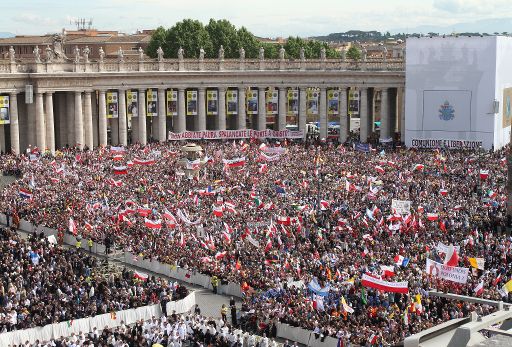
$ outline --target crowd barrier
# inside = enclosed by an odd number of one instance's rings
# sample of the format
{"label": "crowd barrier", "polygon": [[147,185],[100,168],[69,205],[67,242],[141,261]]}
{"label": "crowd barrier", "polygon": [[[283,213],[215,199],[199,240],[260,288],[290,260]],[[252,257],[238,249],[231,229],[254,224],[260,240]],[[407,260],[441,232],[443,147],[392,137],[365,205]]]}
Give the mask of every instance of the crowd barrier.
{"label": "crowd barrier", "polygon": [[[38,340],[41,342],[70,336],[71,334],[88,333],[96,327],[100,331],[108,327],[119,327],[123,321],[126,325],[132,324],[142,319],[147,321],[153,317],[158,318],[162,316],[161,306],[158,304],[120,311],[113,314],[108,313],[87,318],[80,319],[48,325],[40,327],[21,330],[0,334],[0,347],[5,347],[15,344],[19,345],[27,341],[31,344]],[[181,300],[167,303],[167,313],[174,311],[178,314],[189,312],[195,305],[195,292],[191,292],[188,296]]]}

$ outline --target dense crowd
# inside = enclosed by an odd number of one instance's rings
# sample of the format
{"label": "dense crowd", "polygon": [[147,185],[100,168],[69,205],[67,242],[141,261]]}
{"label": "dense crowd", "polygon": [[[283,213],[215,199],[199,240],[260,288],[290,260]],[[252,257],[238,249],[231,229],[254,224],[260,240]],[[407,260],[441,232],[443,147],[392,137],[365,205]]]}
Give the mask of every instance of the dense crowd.
{"label": "dense crowd", "polygon": [[151,277],[145,280],[135,278],[134,273],[125,269],[119,274],[109,273],[101,274],[97,258],[75,249],[65,249],[55,245],[41,235],[35,234],[24,240],[14,231],[4,227],[0,232],[0,315],[0,333],[8,331],[23,329],[92,316],[158,303],[163,305],[170,300],[179,300],[186,294],[186,288],[159,278]]}
{"label": "dense crowd", "polygon": [[[68,229],[99,242],[112,239],[116,245],[140,257],[153,259],[241,284],[246,296],[243,309],[255,311],[254,325],[263,326],[273,319],[312,329],[320,335],[338,336],[354,343],[393,344],[414,333],[446,320],[467,315],[472,310],[484,315],[493,309],[429,297],[427,293],[430,289],[508,301],[507,293],[497,291],[512,277],[510,239],[504,231],[510,227],[505,204],[506,165],[503,151],[485,152],[404,149],[361,152],[342,146],[280,143],[263,145],[257,141],[203,142],[199,161],[189,160],[188,168],[198,172],[197,179],[188,179],[182,161],[181,144],[171,143],[82,152],[67,148],[54,156],[42,155],[35,150],[30,156],[3,156],[2,168],[22,171],[24,177],[0,193],[0,209],[14,216],[64,232]],[[445,250],[440,245],[459,247],[457,266],[470,268],[467,283],[460,284],[428,275],[424,268],[427,259],[443,262]],[[391,293],[363,287],[360,279],[364,273],[393,282],[408,281],[408,294]],[[307,284],[313,281],[329,292],[322,301],[307,288],[292,288],[287,282],[300,281]],[[412,202],[408,213],[400,215],[391,208],[393,199]],[[484,269],[472,268],[469,258],[485,259]],[[381,266],[391,267],[394,274],[384,274]],[[30,199],[20,193],[20,189],[30,191]],[[484,290],[477,294],[474,290],[480,283]],[[396,259],[408,259],[407,264]]]}

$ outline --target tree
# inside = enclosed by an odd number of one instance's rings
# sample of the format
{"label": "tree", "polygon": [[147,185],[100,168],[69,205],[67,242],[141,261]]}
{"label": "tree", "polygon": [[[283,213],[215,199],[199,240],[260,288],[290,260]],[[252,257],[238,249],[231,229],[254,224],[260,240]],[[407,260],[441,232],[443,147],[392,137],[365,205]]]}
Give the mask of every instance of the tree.
{"label": "tree", "polygon": [[313,40],[305,40],[301,38],[297,37],[289,37],[284,47],[289,58],[298,59],[300,58],[300,50],[302,46],[304,49],[304,55],[306,59],[319,59],[321,49],[325,47],[326,53],[326,57],[331,58],[335,58],[339,55],[335,50],[326,43],[321,41]]}
{"label": "tree", "polygon": [[355,46],[351,46],[348,50],[346,54],[346,57],[350,59],[356,60],[360,60],[361,56],[361,51]]}
{"label": "tree", "polygon": [[150,41],[146,50],[146,54],[150,57],[152,58],[156,58],[157,56],[157,51],[159,47],[163,47],[162,48],[165,54],[166,48],[168,51],[167,42],[167,32],[165,28],[161,26],[160,25],[153,33],[151,37]]}
{"label": "tree", "polygon": [[218,20],[210,19],[209,23],[205,28],[208,33],[213,46],[213,50],[211,54],[207,54],[207,57],[213,58],[217,58],[220,47],[222,45],[224,49],[224,54],[225,58],[238,58],[240,45],[237,33],[236,27],[226,20]]}
{"label": "tree", "polygon": [[199,56],[200,49],[203,48],[207,56],[213,56],[213,45],[209,35],[202,23],[196,20],[186,19],[181,22],[176,23],[173,27],[169,29],[166,37],[167,51],[164,50],[165,55],[168,57],[176,58],[178,50],[181,47],[184,51],[184,58],[198,58]]}
{"label": "tree", "polygon": [[[258,54],[260,46],[258,41],[253,34],[248,31],[245,27],[240,27],[237,32],[238,46],[244,48],[246,56],[246,58],[250,59],[254,59],[258,57]],[[237,54],[236,57],[240,57]]]}

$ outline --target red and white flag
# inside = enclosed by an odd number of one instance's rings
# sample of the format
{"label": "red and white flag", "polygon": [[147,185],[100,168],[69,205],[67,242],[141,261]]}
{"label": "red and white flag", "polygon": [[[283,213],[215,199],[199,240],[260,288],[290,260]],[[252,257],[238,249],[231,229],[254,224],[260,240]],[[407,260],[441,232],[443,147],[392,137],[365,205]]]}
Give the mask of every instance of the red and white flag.
{"label": "red and white flag", "polygon": [[151,229],[161,229],[162,225],[162,224],[161,220],[154,221],[147,218],[145,218],[145,226]]}
{"label": "red and white flag", "polygon": [[385,172],[384,168],[378,165],[374,167],[375,169],[375,171],[380,172],[378,173],[384,174]]}
{"label": "red and white flag", "polygon": [[140,165],[151,165],[155,163],[155,160],[153,159],[142,159],[136,158],[133,160],[133,164]]}
{"label": "red and white flag", "polygon": [[113,186],[114,187],[121,187],[123,184],[124,183],[120,180],[109,179],[108,181],[109,185]]}
{"label": "red and white flag", "polygon": [[288,226],[291,225],[291,221],[290,217],[284,216],[278,216],[277,219],[277,224]]}
{"label": "red and white flag", "polygon": [[223,216],[223,212],[224,210],[223,205],[214,205],[213,208],[213,212],[214,216],[218,217],[222,217]]}
{"label": "red and white flag", "polygon": [[224,222],[223,225],[224,223],[225,230],[228,234],[232,234],[233,232],[233,230],[228,224]]}
{"label": "red and white flag", "polygon": [[231,238],[230,234],[225,231],[224,232],[223,230],[222,235],[226,243],[229,244],[231,243]]}
{"label": "red and white flag", "polygon": [[149,275],[145,273],[137,271],[135,271],[134,274],[134,278],[135,278],[142,281],[146,281],[149,277]]}
{"label": "red and white flag", "polygon": [[224,258],[226,256],[227,252],[228,251],[223,251],[225,252],[217,252],[215,256],[216,261],[217,260],[220,260]]}
{"label": "red and white flag", "polygon": [[480,296],[483,292],[484,286],[484,281],[482,280],[474,289],[474,291],[476,296]]}
{"label": "red and white flag", "polygon": [[361,282],[363,286],[384,291],[386,292],[390,292],[406,294],[408,293],[408,281],[402,282],[390,282],[375,278],[370,276],[364,273],[361,279]]}
{"label": "red and white flag", "polygon": [[424,169],[424,165],[422,164],[415,164],[413,168],[413,171],[423,171]]}
{"label": "red and white flag", "polygon": [[112,159],[114,161],[119,161],[123,160],[123,155],[119,154],[117,154],[113,156]]}
{"label": "red and white flag", "polygon": [[427,219],[430,221],[434,221],[438,220],[439,217],[437,213],[427,213]]}
{"label": "red and white flag", "polygon": [[480,179],[482,180],[486,180],[489,176],[489,170],[482,170],[481,168],[480,173]]}
{"label": "red and white flag", "polygon": [[259,167],[258,172],[261,174],[267,172],[268,168],[267,164],[261,164]]}
{"label": "red and white flag", "polygon": [[457,253],[456,248],[452,245],[450,245],[447,252],[445,257],[444,264],[450,266],[457,267],[459,262],[459,257]]}
{"label": "red and white flag", "polygon": [[123,175],[127,174],[127,168],[128,167],[124,166],[113,167],[113,173],[117,175]]}
{"label": "red and white flag", "polygon": [[232,213],[236,213],[235,207],[234,203],[230,202],[231,201],[226,201],[224,204],[225,209],[229,212]]}
{"label": "red and white flag", "polygon": [[183,248],[185,246],[185,242],[183,233],[181,231],[180,236],[179,247]]}
{"label": "red and white flag", "polygon": [[229,159],[231,160],[223,159],[224,166],[229,168],[240,167],[244,166],[246,162],[246,158],[244,157],[238,157],[240,158]]}
{"label": "red and white flag", "polygon": [[330,209],[330,203],[328,201],[322,200],[320,202],[320,206],[322,211],[325,211]]}
{"label": "red and white flag", "polygon": [[439,193],[443,196],[447,196],[448,194],[448,190],[444,189],[440,189]]}
{"label": "red and white flag", "polygon": [[388,277],[393,277],[395,274],[394,270],[394,266],[388,266],[382,265],[380,266],[383,276]]}

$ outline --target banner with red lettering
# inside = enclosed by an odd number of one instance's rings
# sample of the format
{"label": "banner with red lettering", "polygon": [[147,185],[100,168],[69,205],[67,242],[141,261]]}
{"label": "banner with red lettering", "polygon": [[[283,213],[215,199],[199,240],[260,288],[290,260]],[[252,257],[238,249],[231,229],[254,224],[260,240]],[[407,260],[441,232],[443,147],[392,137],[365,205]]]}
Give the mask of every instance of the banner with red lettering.
{"label": "banner with red lettering", "polygon": [[255,138],[294,139],[300,139],[304,137],[304,131],[294,131],[286,130],[278,131],[269,129],[260,131],[249,129],[245,129],[243,130],[223,130],[189,131],[178,133],[169,132],[168,136],[168,140],[190,140],[213,139],[232,139]]}

